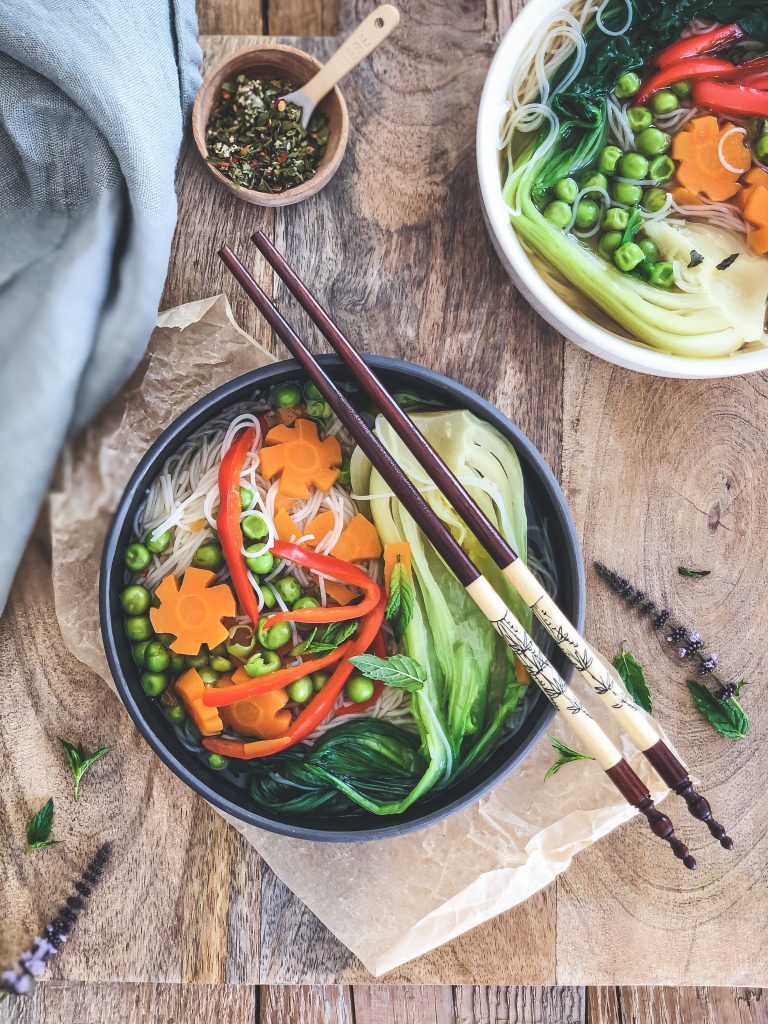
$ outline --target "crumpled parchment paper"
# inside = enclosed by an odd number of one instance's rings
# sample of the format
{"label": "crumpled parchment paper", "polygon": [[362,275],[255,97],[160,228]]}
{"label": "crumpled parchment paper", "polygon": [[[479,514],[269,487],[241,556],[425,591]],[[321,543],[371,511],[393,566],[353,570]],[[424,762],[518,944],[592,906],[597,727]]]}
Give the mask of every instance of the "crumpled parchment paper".
{"label": "crumpled parchment paper", "polygon": [[[327,844],[284,838],[225,817],[259,852],[271,868],[376,977],[524,901],[567,869],[573,856],[627,820],[632,813],[607,778],[589,762],[572,764],[544,784],[544,774],[555,758],[545,736],[518,771],[472,807],[420,832],[399,838],[359,844]],[[100,556],[109,518],[130,475],[149,444],[182,411],[213,388],[272,359],[269,353],[235,325],[226,296],[220,295],[161,313],[145,359],[121,393],[65,453],[59,485],[50,497],[55,605],[65,644],[82,661],[112,685],[100,638],[97,595]],[[666,793],[646,769],[644,759],[623,742],[606,710],[594,701],[594,715],[623,750],[659,801]],[[552,733],[574,745],[565,723],[555,722]],[[383,877],[398,899],[381,900],[380,881]]]}

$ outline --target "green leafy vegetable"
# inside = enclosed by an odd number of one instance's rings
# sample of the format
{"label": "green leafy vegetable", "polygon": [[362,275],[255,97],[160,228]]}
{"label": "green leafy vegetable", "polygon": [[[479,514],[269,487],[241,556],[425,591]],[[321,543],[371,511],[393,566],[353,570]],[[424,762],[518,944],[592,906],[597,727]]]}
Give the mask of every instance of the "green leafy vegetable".
{"label": "green leafy vegetable", "polygon": [[344,622],[327,624],[322,634],[318,637],[318,628],[313,629],[310,635],[301,643],[293,648],[291,653],[295,655],[321,653],[327,653],[333,651],[352,636],[358,629],[358,620],[352,620]]}
{"label": "green leafy vegetable", "polygon": [[553,747],[560,756],[549,768],[545,775],[545,781],[554,776],[565,765],[579,761],[594,760],[592,756],[575,750],[553,736],[549,736]]}
{"label": "green leafy vegetable", "polygon": [[382,658],[369,654],[363,654],[348,659],[359,671],[369,679],[381,681],[390,686],[413,692],[422,688],[426,679],[426,671],[413,659],[406,655],[398,654],[386,658]]}
{"label": "green leafy vegetable", "polygon": [[652,698],[645,677],[643,667],[633,655],[623,651],[615,657],[613,663],[632,699],[648,713],[652,713]]}
{"label": "green leafy vegetable", "polygon": [[722,701],[718,700],[710,690],[703,684],[695,680],[688,680],[687,684],[697,707],[711,725],[723,736],[730,739],[739,739],[744,737],[749,729],[749,719],[736,698],[732,697]]}
{"label": "green leafy vegetable", "polygon": [[74,780],[73,793],[75,802],[79,797],[79,791],[80,781],[91,766],[98,760],[109,752],[110,748],[103,747],[86,756],[81,746],[77,747],[60,737],[59,741],[66,755]]}
{"label": "green leafy vegetable", "polygon": [[386,619],[392,622],[394,632],[397,639],[401,640],[411,622],[413,616],[414,594],[413,587],[409,576],[399,556],[391,573],[390,584],[390,594],[385,613]]}
{"label": "green leafy vegetable", "polygon": [[711,570],[697,570],[684,566],[679,566],[677,570],[680,576],[690,578],[700,578],[705,577],[711,574]]}
{"label": "green leafy vegetable", "polygon": [[52,797],[31,818],[27,827],[27,853],[52,846],[57,845],[60,841],[51,838],[54,816],[54,803]]}

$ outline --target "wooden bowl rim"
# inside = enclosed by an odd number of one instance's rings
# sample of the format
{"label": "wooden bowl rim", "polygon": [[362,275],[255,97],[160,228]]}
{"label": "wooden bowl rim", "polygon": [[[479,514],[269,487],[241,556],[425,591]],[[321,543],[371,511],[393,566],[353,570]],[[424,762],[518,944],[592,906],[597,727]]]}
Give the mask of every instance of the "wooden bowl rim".
{"label": "wooden bowl rim", "polygon": [[229,66],[245,57],[254,57],[271,53],[292,55],[306,60],[313,69],[313,74],[321,69],[322,64],[316,57],[296,47],[279,43],[264,43],[244,48],[221,60],[206,72],[195,99],[191,117],[193,138],[199,155],[208,171],[231,193],[244,201],[267,207],[280,207],[297,203],[314,195],[327,185],[338,169],[346,151],[349,134],[349,116],[346,102],[338,86],[334,87],[321,103],[333,96],[338,103],[341,116],[341,123],[338,133],[339,137],[333,157],[326,163],[321,163],[315,175],[307,181],[281,193],[271,194],[236,186],[207,160],[207,148],[205,137],[207,123],[201,124],[202,97],[207,93],[214,78],[226,71]]}

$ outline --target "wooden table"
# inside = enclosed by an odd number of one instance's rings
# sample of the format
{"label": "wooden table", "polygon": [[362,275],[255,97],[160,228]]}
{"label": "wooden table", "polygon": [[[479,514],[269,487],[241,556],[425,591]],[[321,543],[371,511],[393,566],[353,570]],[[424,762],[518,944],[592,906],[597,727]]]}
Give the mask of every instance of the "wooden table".
{"label": "wooden table", "polygon": [[[753,722],[749,738],[735,744],[717,736],[690,705],[683,668],[672,663],[646,628],[609,597],[590,571],[589,635],[610,655],[624,644],[646,664],[659,718],[699,772],[704,789],[735,838],[736,850],[728,856],[675,805],[676,818],[701,865],[694,876],[675,870],[666,848],[636,820],[580,855],[566,875],[527,903],[399,970],[384,981],[437,988],[367,988],[371,978],[225,823],[158,763],[103,685],[68,654],[57,630],[44,532],[29,547],[0,630],[5,699],[0,704],[1,817],[0,964],[9,960],[57,901],[100,835],[116,840],[115,863],[95,904],[45,986],[26,1005],[0,1009],[0,1021],[247,1021],[474,1021],[768,1021],[759,986],[768,984],[768,815],[763,797],[768,758],[762,748],[768,717],[761,702],[768,617],[766,594],[768,383],[765,376],[706,383],[662,381],[620,371],[566,344],[515,293],[494,255],[483,226],[475,180],[474,125],[477,100],[494,46],[513,14],[505,5],[407,0],[401,29],[344,86],[353,125],[350,150],[332,186],[306,205],[272,213],[240,202],[215,185],[188,145],[179,174],[179,218],[164,307],[226,290],[242,326],[269,346],[271,340],[214,255],[225,239],[253,263],[269,292],[274,285],[246,241],[258,226],[269,232],[366,350],[426,363],[478,390],[521,424],[560,475],[582,533],[588,566],[596,556],[624,571],[703,633],[732,677],[752,680],[743,697]],[[235,0],[222,0],[203,11],[210,31],[332,32],[337,14],[320,0],[273,0],[268,12]],[[113,745],[115,752],[93,771],[75,815],[56,745],[57,735]],[[24,857],[22,837],[29,812],[54,794],[65,845],[34,857]],[[230,53],[255,39],[214,34],[203,40],[209,61]],[[683,580],[675,571],[681,563],[713,569],[703,581]],[[298,39],[298,43],[323,59],[333,49],[332,39]],[[341,29],[351,27],[369,8],[350,4],[339,12]],[[654,984],[743,987],[667,991],[622,987]]]}

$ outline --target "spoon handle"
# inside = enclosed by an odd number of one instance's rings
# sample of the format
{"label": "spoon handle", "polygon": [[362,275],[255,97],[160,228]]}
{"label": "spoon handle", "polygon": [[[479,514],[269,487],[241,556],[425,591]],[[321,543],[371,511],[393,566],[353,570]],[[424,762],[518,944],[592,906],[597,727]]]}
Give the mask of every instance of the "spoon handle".
{"label": "spoon handle", "polygon": [[378,7],[368,15],[343,43],[323,67],[307,84],[301,87],[301,92],[316,105],[345,75],[365,59],[398,26],[400,19],[399,9],[390,4],[385,4]]}

